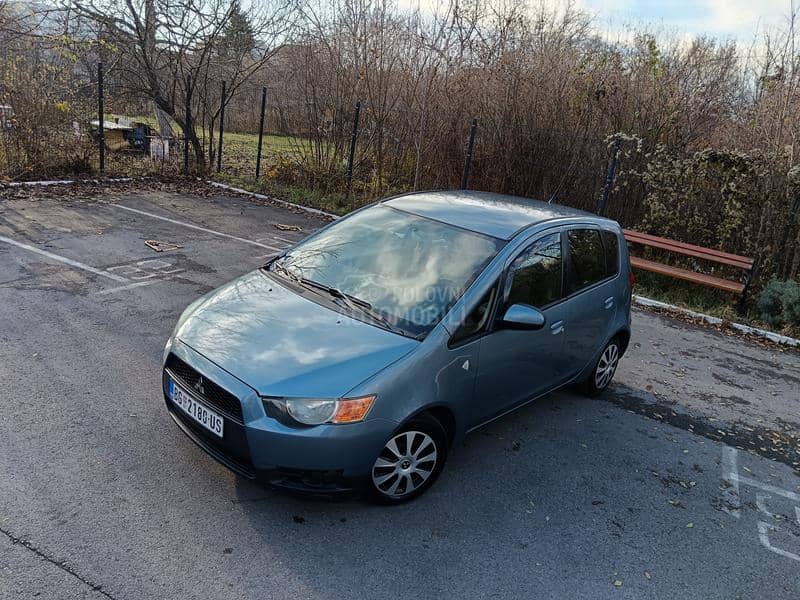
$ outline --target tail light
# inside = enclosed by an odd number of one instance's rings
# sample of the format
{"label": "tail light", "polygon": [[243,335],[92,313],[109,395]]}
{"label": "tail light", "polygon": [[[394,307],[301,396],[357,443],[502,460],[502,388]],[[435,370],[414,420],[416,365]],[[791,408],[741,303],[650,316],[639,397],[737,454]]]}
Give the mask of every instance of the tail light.
{"label": "tail light", "polygon": [[636,281],[635,275],[633,271],[629,269],[629,284],[631,289],[633,289]]}

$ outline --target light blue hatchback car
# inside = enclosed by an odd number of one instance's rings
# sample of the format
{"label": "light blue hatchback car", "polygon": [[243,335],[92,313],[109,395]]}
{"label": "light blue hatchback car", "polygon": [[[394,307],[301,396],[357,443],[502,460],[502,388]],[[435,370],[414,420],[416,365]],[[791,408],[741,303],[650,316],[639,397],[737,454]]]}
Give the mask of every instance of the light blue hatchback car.
{"label": "light blue hatchback car", "polygon": [[562,386],[578,383],[592,396],[607,388],[630,339],[630,309],[633,279],[621,229],[616,222],[565,207],[487,192],[418,192],[380,201],[326,226],[256,270],[200,298],[184,311],[164,351],[163,388],[168,411],[183,431],[213,457],[242,476],[293,489],[331,493],[366,488],[378,502],[397,503],[418,496],[433,484],[443,467],[450,448],[468,432]]}

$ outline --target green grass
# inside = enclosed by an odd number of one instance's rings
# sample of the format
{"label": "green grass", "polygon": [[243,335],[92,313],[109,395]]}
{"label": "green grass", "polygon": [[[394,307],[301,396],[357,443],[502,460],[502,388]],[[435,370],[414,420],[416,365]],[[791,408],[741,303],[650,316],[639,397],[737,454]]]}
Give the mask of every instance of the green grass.
{"label": "green grass", "polygon": [[711,288],[644,271],[636,270],[636,278],[635,293],[639,295],[727,319],[755,318],[755,315],[745,315],[741,316],[736,313],[736,306],[740,296]]}
{"label": "green grass", "polygon": [[[311,145],[308,140],[300,137],[265,133],[263,138],[262,151],[262,156],[272,155],[295,156],[300,155],[311,150]],[[254,167],[258,144],[258,133],[247,133],[226,131],[223,136],[223,157],[229,149],[234,157],[247,155],[252,152],[252,162]],[[117,118],[123,117],[135,122],[142,122],[157,130],[158,124],[155,116],[145,115],[132,116],[109,113],[105,118],[112,121]],[[207,150],[209,141],[208,136],[209,132],[203,127],[196,127],[195,130]],[[172,120],[170,123],[176,135],[181,135],[180,127]],[[218,143],[219,130],[215,129],[213,133],[215,149]]]}
{"label": "green grass", "polygon": [[[664,276],[639,270],[636,274],[635,294],[727,320],[740,323],[767,330],[773,331],[776,329],[762,321],[756,307],[759,292],[756,288],[749,297],[746,311],[740,315],[736,309],[740,297],[737,295],[678,280]],[[777,332],[793,337],[800,337],[800,330],[789,327]]]}
{"label": "green grass", "polygon": [[[267,181],[263,179],[255,180],[252,175],[246,176],[238,176],[224,171],[219,174],[213,174],[215,180],[249,191],[275,197],[286,201],[340,215],[345,215],[370,200],[360,196],[352,196],[349,200],[344,192],[327,192],[299,185],[293,185]],[[262,173],[265,166],[262,162]]]}
{"label": "green grass", "polygon": [[[262,153],[268,153],[288,155],[297,154],[301,155],[306,152],[310,151],[311,147],[309,141],[299,137],[266,134],[264,137],[262,147]],[[257,150],[258,142],[258,135],[247,133],[225,132],[223,137],[224,139],[224,148],[229,147],[234,147],[253,151],[254,162]],[[218,139],[218,130],[216,133],[216,139]]]}

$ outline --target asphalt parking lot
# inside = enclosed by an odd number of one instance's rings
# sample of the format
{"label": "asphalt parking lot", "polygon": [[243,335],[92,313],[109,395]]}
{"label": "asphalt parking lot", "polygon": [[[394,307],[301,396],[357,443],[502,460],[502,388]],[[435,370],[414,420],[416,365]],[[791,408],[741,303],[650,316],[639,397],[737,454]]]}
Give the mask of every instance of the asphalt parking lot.
{"label": "asphalt parking lot", "polygon": [[[394,508],[375,507],[357,499],[335,501],[298,497],[256,487],[214,462],[181,433],[165,412],[159,384],[162,348],[181,310],[199,295],[263,263],[267,257],[324,223],[318,217],[240,198],[123,190],[91,197],[51,194],[42,199],[0,198],[0,598],[102,599],[315,598],[799,598],[800,590],[800,479],[792,468],[793,436],[800,428],[800,357],[665,317],[635,311],[633,344],[606,399],[588,400],[568,389],[484,427],[454,451],[439,482],[420,500]],[[155,253],[144,240],[168,242],[181,247]],[[774,453],[775,432],[781,432],[785,453]]]}

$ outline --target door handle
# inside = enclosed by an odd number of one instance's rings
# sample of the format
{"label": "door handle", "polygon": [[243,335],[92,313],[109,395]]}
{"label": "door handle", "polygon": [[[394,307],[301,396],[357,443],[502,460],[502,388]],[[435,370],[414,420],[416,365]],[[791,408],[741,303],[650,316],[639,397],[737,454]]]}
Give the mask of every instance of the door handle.
{"label": "door handle", "polygon": [[604,301],[604,308],[607,309],[611,309],[614,305],[614,298],[613,296],[608,298]]}
{"label": "door handle", "polygon": [[550,328],[552,335],[558,335],[564,332],[564,323],[562,319],[551,324]]}

